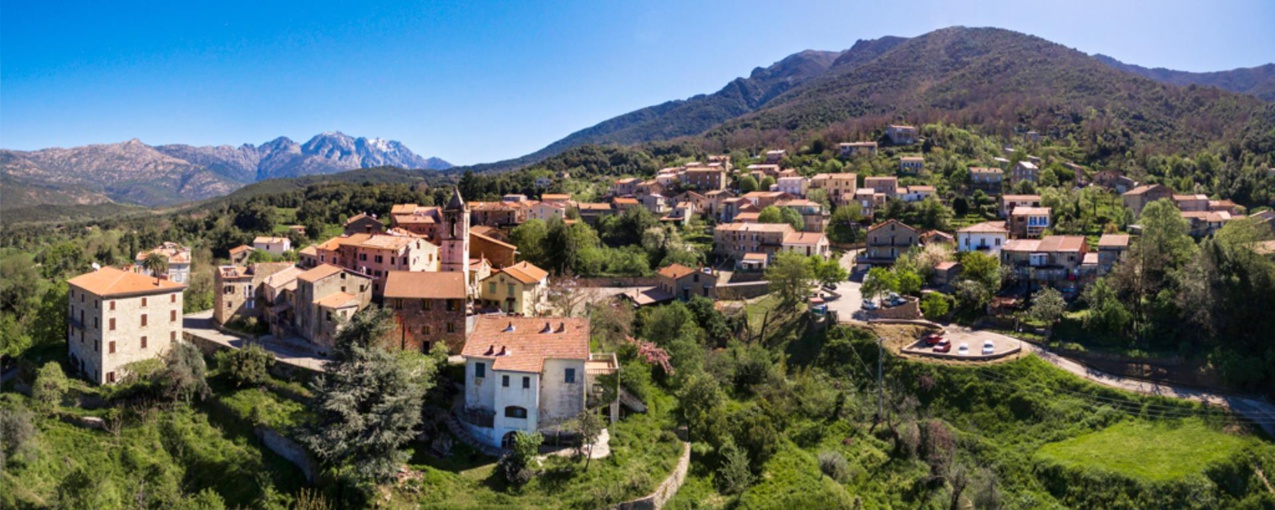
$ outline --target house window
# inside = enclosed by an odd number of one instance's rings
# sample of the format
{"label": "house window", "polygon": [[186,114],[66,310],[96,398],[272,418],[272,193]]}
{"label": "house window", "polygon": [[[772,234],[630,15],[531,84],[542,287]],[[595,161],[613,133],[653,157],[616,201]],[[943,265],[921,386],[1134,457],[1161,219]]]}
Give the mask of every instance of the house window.
{"label": "house window", "polygon": [[507,287],[507,294],[511,296],[515,294],[515,285],[513,284],[508,284]]}
{"label": "house window", "polygon": [[100,346],[101,340],[99,339],[95,339],[94,348],[94,352],[99,352],[100,350]]}
{"label": "house window", "polygon": [[505,416],[508,418],[516,418],[525,419],[527,416],[527,412],[526,408],[521,407],[517,406],[509,406],[505,408]]}
{"label": "house window", "polygon": [[99,301],[95,300],[94,303],[94,307],[95,309],[99,309]]}
{"label": "house window", "polygon": [[375,262],[379,264],[382,263],[383,263],[383,256],[379,255],[376,255],[374,258]]}
{"label": "house window", "polygon": [[522,388],[525,389],[529,389],[530,387],[530,377],[524,376],[522,379]]}
{"label": "house window", "polygon": [[[116,328],[116,320],[115,318],[111,318],[108,323],[109,331],[114,331]],[[96,326],[96,318],[95,320],[95,328]]]}
{"label": "house window", "polygon": [[[176,301],[176,294],[170,294],[170,303],[175,303]],[[114,304],[112,301],[111,306],[112,304],[112,311],[114,308]]]}
{"label": "house window", "polygon": [[[175,310],[171,310],[170,313],[170,322],[176,322],[177,320],[177,311]],[[248,305],[249,303],[249,307],[251,310],[253,302],[249,300]]]}
{"label": "house window", "polygon": [[114,341],[109,341],[108,344],[108,354],[114,354],[116,351],[116,342]]}
{"label": "house window", "polygon": [[576,372],[574,368],[565,368],[565,383],[575,383],[576,377]]}
{"label": "house window", "polygon": [[146,336],[142,336],[141,338],[140,336],[140,348],[142,349],[146,349],[148,344]]}
{"label": "house window", "polygon": [[430,311],[432,307],[432,303],[431,300],[422,300],[422,309],[425,311]]}
{"label": "house window", "polygon": [[458,300],[452,299],[446,300],[446,307],[447,311],[456,311],[458,307]]}
{"label": "house window", "polygon": [[485,363],[475,363],[475,373],[474,378],[485,378],[486,367]]}
{"label": "house window", "polygon": [[112,312],[113,311],[115,310],[115,304],[117,304],[113,301],[110,301],[109,304],[110,305],[109,308]]}
{"label": "house window", "polygon": [[176,338],[177,333],[174,331],[170,333],[170,344],[175,344],[177,339]]}
{"label": "house window", "polygon": [[143,297],[141,300],[141,305],[142,307],[146,307],[148,303],[148,298]]}
{"label": "house window", "polygon": [[491,294],[495,294],[497,290],[497,286],[494,282],[488,284],[488,292]]}
{"label": "house window", "polygon": [[454,323],[449,321],[446,325],[446,329],[447,333],[453,333],[455,332]]}
{"label": "house window", "polygon": [[107,373],[107,382],[110,383],[115,383],[116,381],[116,373],[113,371]]}
{"label": "house window", "polygon": [[142,314],[141,317],[141,326],[145,327],[148,323],[148,318],[147,314]]}
{"label": "house window", "polygon": [[506,375],[502,375],[502,387],[509,387],[510,383],[510,376]]}
{"label": "house window", "polygon": [[422,325],[421,331],[423,335],[430,335],[432,330],[431,326],[427,325],[423,326]]}

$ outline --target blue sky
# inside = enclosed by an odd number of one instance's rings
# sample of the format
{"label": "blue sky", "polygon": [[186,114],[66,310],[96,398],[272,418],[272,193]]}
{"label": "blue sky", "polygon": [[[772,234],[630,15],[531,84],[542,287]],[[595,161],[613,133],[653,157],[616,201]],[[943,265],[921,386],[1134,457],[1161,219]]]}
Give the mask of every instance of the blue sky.
{"label": "blue sky", "polygon": [[845,50],[858,39],[890,35],[913,36],[947,26],[996,26],[1033,34],[1090,53],[1100,52],[1136,64],[1199,71],[1255,66],[1275,60],[1275,3],[1261,0],[1198,2],[1169,1],[963,2],[921,0],[909,2],[730,1],[430,2],[156,2],[71,2],[0,0],[0,148],[23,149],[115,142],[137,137],[146,143],[259,144],[282,134],[299,141],[326,130],[401,140],[416,152],[462,164],[495,161],[532,152],[574,131],[637,108],[716,90],[732,79],[803,49]]}

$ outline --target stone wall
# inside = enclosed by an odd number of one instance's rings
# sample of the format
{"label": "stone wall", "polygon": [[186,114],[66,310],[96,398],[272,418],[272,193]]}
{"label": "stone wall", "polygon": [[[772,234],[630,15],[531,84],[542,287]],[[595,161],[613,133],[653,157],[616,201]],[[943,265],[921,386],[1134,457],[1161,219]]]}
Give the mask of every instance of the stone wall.
{"label": "stone wall", "polygon": [[906,298],[907,302],[901,305],[890,307],[884,307],[870,312],[870,317],[874,319],[917,319],[921,318],[919,306],[919,300],[910,296]]}
{"label": "stone wall", "polygon": [[267,448],[294,464],[299,468],[309,483],[313,483],[317,469],[307,450],[296,442],[268,428],[259,427],[255,429],[256,435]]}
{"label": "stone wall", "polygon": [[683,442],[683,452],[673,472],[650,494],[644,497],[621,503],[611,508],[615,510],[657,510],[663,507],[677,492],[684,482],[689,466],[691,450],[690,442]]}
{"label": "stone wall", "polygon": [[763,281],[746,283],[719,285],[716,290],[717,294],[719,300],[738,300],[755,298],[770,293],[769,282]]}

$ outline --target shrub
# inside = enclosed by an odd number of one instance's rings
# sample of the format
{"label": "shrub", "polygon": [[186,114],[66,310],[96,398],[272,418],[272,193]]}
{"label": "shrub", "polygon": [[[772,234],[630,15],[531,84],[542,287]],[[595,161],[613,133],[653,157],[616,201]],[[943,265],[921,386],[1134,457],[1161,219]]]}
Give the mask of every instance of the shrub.
{"label": "shrub", "polygon": [[68,389],[69,383],[60,365],[56,362],[48,362],[38,371],[32,391],[32,396],[40,407],[44,409],[52,409],[59,406]]}
{"label": "shrub", "polygon": [[227,373],[237,386],[256,385],[263,383],[269,378],[269,368],[275,364],[275,356],[258,345],[252,344],[242,349],[231,352],[224,357]]}
{"label": "shrub", "polygon": [[951,308],[950,298],[942,293],[932,292],[925,294],[920,305],[923,313],[926,318],[933,319],[939,319],[947,316]]}
{"label": "shrub", "polygon": [[845,483],[849,478],[849,466],[847,461],[843,455],[838,452],[825,450],[819,453],[817,458],[821,472],[839,483]]}
{"label": "shrub", "polygon": [[518,432],[515,437],[512,451],[501,458],[498,467],[504,475],[507,482],[516,485],[523,485],[530,481],[536,473],[532,467],[536,461],[539,448],[543,441],[543,436],[538,433],[530,434]]}
{"label": "shrub", "polygon": [[734,494],[743,492],[753,481],[753,475],[750,470],[748,456],[744,451],[735,446],[734,442],[727,440],[719,450],[722,460],[721,464],[717,471],[720,491],[725,494]]}

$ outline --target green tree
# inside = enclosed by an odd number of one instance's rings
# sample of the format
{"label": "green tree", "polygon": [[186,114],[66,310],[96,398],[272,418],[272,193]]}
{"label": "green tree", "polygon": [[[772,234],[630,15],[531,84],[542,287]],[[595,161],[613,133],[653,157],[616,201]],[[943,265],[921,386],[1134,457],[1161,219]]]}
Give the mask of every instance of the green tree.
{"label": "green tree", "polygon": [[861,295],[868,299],[877,299],[889,292],[893,291],[899,287],[897,276],[891,271],[882,267],[877,267],[869,270],[860,289]]}
{"label": "green tree", "polygon": [[501,459],[499,466],[508,482],[515,485],[522,485],[530,481],[536,475],[533,467],[537,461],[540,446],[543,442],[543,436],[538,433],[517,432],[514,438],[512,451]]}
{"label": "green tree", "polygon": [[575,419],[573,425],[574,432],[579,435],[581,443],[581,449],[580,453],[585,459],[585,472],[589,467],[594,447],[602,431],[605,427],[603,420],[596,410],[590,410],[586,409],[579,414]]}
{"label": "green tree", "polygon": [[861,209],[858,203],[851,202],[837,207],[830,217],[826,228],[827,234],[832,242],[841,243],[854,243],[859,241],[863,234],[860,225],[862,218]]}
{"label": "green tree", "polygon": [[777,254],[765,273],[770,291],[776,294],[780,301],[780,307],[790,310],[795,308],[805,300],[811,291],[811,285],[814,275],[805,256],[792,252],[784,252]]}
{"label": "green tree", "polygon": [[942,294],[937,292],[931,292],[924,295],[921,301],[920,306],[925,317],[932,320],[946,317],[950,310],[950,304],[948,298]]}
{"label": "green tree", "polygon": [[1089,313],[1085,314],[1083,320],[1083,326],[1086,330],[1114,335],[1122,334],[1132,318],[1130,314],[1114,288],[1108,283],[1107,278],[1099,278],[1085,288],[1082,297],[1089,307]]}
{"label": "green tree", "polygon": [[148,271],[157,278],[162,275],[167,273],[168,267],[168,261],[167,257],[159,253],[151,252],[143,259],[142,267]]}
{"label": "green tree", "polygon": [[233,351],[226,357],[228,374],[238,387],[258,385],[263,383],[269,379],[269,370],[275,363],[275,355],[256,344],[251,344],[241,349]]}
{"label": "green tree", "polygon": [[510,233],[510,242],[516,246],[523,260],[528,261],[537,266],[546,268],[550,267],[545,251],[546,241],[548,234],[548,227],[544,220],[536,219],[531,219],[512,229]]}
{"label": "green tree", "polygon": [[817,256],[813,256],[809,258],[814,278],[823,285],[828,286],[834,286],[848,278],[849,274],[847,270],[841,266],[840,262],[834,258],[825,258]]}
{"label": "green tree", "polygon": [[754,477],[750,469],[748,455],[729,440],[719,448],[718,453],[722,460],[717,472],[717,478],[719,482],[719,489],[725,494],[737,494],[743,492],[753,483]]}
{"label": "green tree", "polygon": [[210,393],[210,389],[206,381],[206,365],[202,355],[198,348],[192,344],[184,342],[178,342],[164,355],[165,369],[158,374],[159,380],[169,398],[175,401],[180,400],[188,402],[195,398],[202,399]]}
{"label": "green tree", "polygon": [[922,278],[915,270],[897,270],[896,277],[898,283],[897,290],[900,293],[919,297],[923,282]]}
{"label": "green tree", "polygon": [[5,408],[0,413],[0,474],[4,474],[4,469],[10,459],[18,459],[29,460],[35,456],[38,437],[39,432],[35,425],[34,417],[32,412],[19,404],[13,407]]}
{"label": "green tree", "polygon": [[55,409],[60,405],[69,387],[69,382],[58,362],[48,362],[38,370],[35,381],[32,387],[32,397],[42,409],[49,410]]}
{"label": "green tree", "polygon": [[758,191],[768,191],[777,183],[774,177],[767,175],[760,180],[758,184]]}
{"label": "green tree", "polygon": [[79,245],[69,242],[62,242],[47,249],[38,259],[41,264],[41,274],[48,279],[60,279],[68,274],[75,274],[81,272],[87,268],[88,262],[84,249]]}
{"label": "green tree", "polygon": [[708,430],[712,421],[722,410],[725,400],[725,396],[717,380],[710,374],[700,373],[691,376],[677,393],[678,399],[678,409],[691,437],[695,440],[703,440],[707,438]]}
{"label": "green tree", "polygon": [[1028,315],[1035,320],[1051,325],[1061,318],[1066,309],[1066,303],[1061,293],[1055,289],[1047,287],[1033,294],[1031,307],[1028,312]]}
{"label": "green tree", "polygon": [[805,224],[804,219],[801,214],[797,210],[790,207],[782,207],[780,211],[782,222],[791,225],[797,231],[803,231]]}
{"label": "green tree", "polygon": [[771,205],[762,209],[758,217],[758,222],[768,224],[772,224],[785,223],[779,207]]}
{"label": "green tree", "polygon": [[1001,273],[999,260],[992,256],[974,251],[962,253],[961,262],[962,266],[961,279],[974,281],[983,287],[986,293],[994,293],[1000,290],[1001,282]]}
{"label": "green tree", "polygon": [[321,460],[341,477],[361,487],[389,480],[406,459],[406,453],[399,449],[414,436],[414,429],[420,423],[423,398],[433,382],[435,368],[431,358],[420,355],[398,359],[380,346],[394,327],[393,313],[387,309],[373,307],[356,314],[341,330],[334,341],[335,347],[324,374],[312,385],[315,396],[312,406],[316,413],[315,423],[302,434],[301,439]]}
{"label": "green tree", "polygon": [[747,193],[758,190],[759,183],[757,181],[752,175],[744,175],[738,179],[738,187],[741,194]]}

